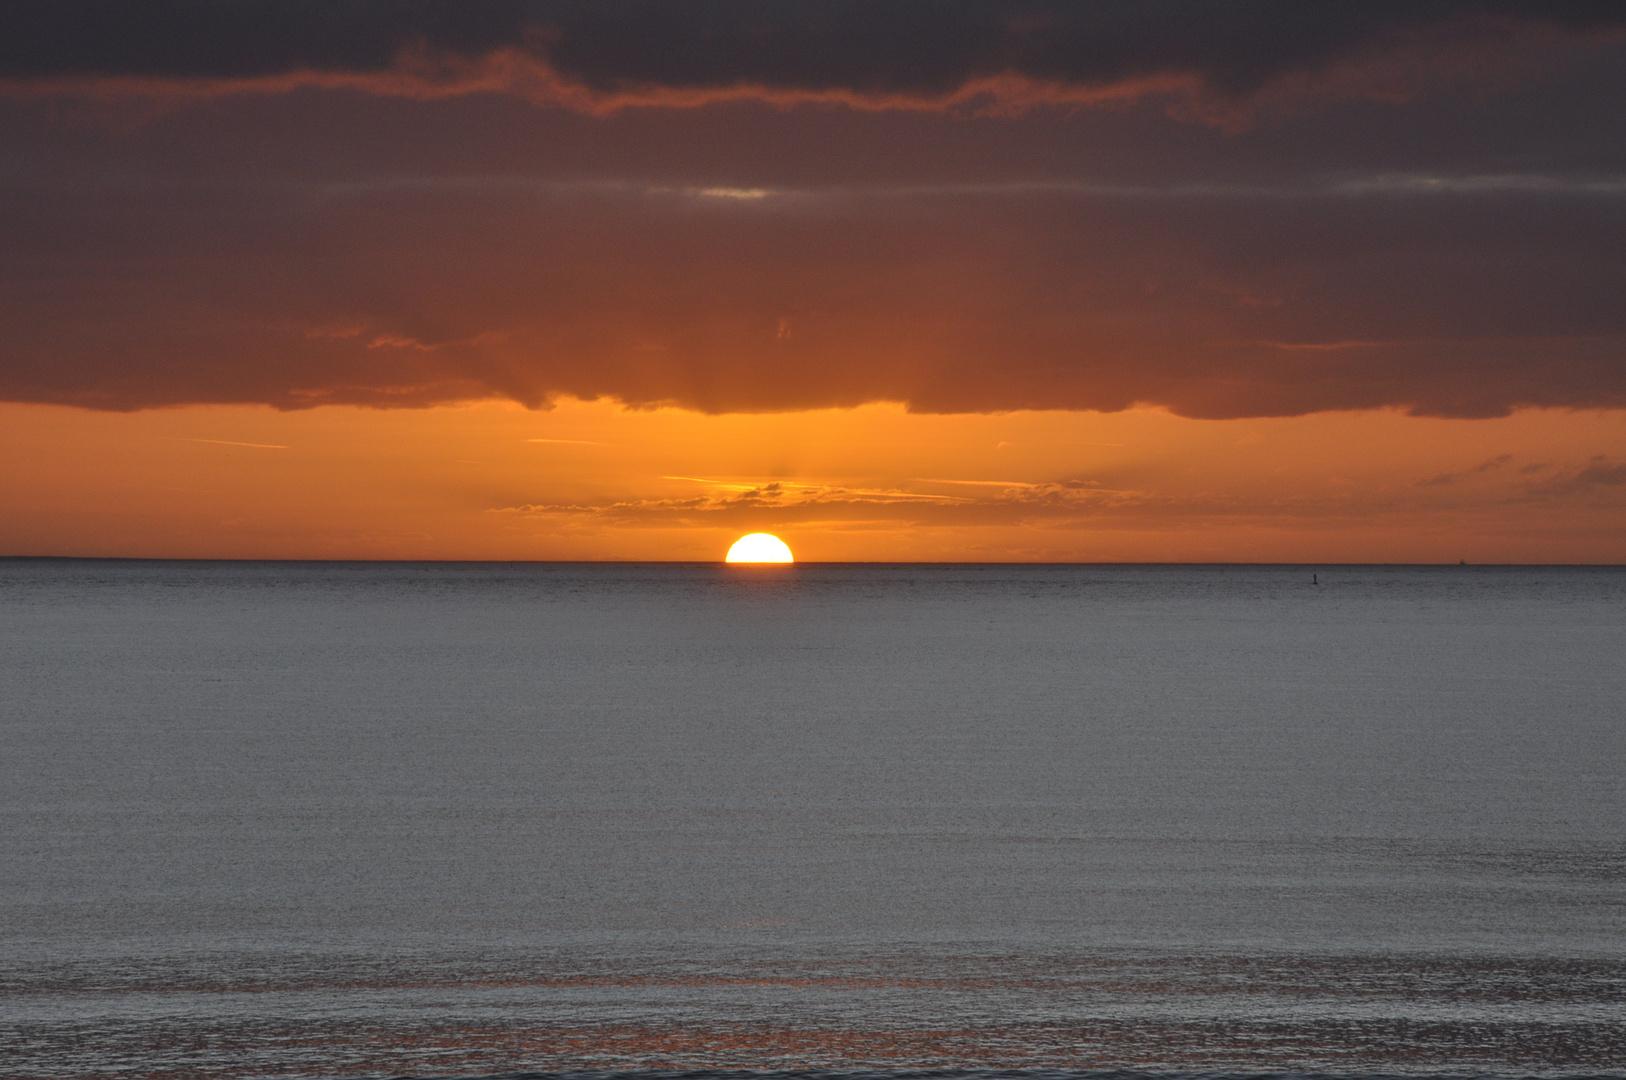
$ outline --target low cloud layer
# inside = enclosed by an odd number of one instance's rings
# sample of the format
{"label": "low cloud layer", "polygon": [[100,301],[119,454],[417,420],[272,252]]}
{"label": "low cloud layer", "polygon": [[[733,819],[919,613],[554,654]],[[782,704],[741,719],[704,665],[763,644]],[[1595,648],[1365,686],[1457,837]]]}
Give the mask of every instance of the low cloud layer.
{"label": "low cloud layer", "polygon": [[1319,491],[1271,492],[1267,499],[1258,492],[1159,490],[1084,479],[1039,482],[976,483],[949,494],[943,481],[919,480],[880,490],[801,482],[777,482],[753,485],[713,483],[695,496],[560,503],[541,502],[491,508],[487,513],[501,519],[590,522],[620,527],[660,528],[678,525],[748,529],[805,526],[1065,528],[1109,524],[1115,528],[1236,519],[1322,521],[1373,515],[1413,516],[1467,510],[1483,513],[1488,503],[1505,513],[1618,514],[1623,507],[1620,488],[1626,485],[1626,466],[1599,454],[1582,466],[1542,467],[1512,478],[1485,477],[1513,460],[1513,455],[1501,455],[1489,468],[1481,466],[1458,475],[1471,481],[1452,497],[1416,489],[1442,486],[1439,479],[1382,491],[1363,483],[1358,504],[1352,505],[1348,480]]}
{"label": "low cloud layer", "polygon": [[1626,338],[1626,201],[1617,196],[1256,194],[1179,197],[1039,193],[766,195],[750,201],[695,192],[599,190],[312,190],[293,186],[212,207],[199,191],[33,193],[7,215],[13,256],[0,288],[8,319],[0,395],[121,410],[194,401],[263,401],[286,409],[329,403],[409,406],[496,395],[540,406],[558,394],[721,411],[779,410],[893,399],[930,412],[1043,408],[1114,409],[1150,402],[1189,416],[1286,415],[1330,409],[1394,406],[1430,415],[1489,416],[1525,405],[1626,406],[1622,359]]}

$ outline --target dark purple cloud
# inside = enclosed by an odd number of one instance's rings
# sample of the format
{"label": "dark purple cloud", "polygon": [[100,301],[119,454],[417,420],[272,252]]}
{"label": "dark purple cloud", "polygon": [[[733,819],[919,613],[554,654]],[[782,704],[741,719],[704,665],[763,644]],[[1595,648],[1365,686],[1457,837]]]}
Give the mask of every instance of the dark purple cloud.
{"label": "dark purple cloud", "polygon": [[1284,0],[1194,3],[1172,0],[505,0],[13,0],[0,8],[0,79],[98,75],[221,79],[265,77],[299,70],[369,72],[386,70],[408,48],[471,57],[507,48],[531,53],[568,77],[600,91],[632,86],[707,88],[747,83],[770,88],[940,94],[973,79],[1007,73],[1062,83],[1102,84],[1172,72],[1195,73],[1212,86],[1242,94],[1289,73],[1316,69],[1416,37],[1476,37],[1509,25],[1571,33],[1611,32],[1626,27],[1626,10],[1608,0],[1331,0],[1313,4]]}
{"label": "dark purple cloud", "polygon": [[[1301,73],[1375,71],[1363,91],[1258,115],[1250,125],[1189,124],[1174,98],[1129,96],[1099,108],[1034,108],[1011,115],[744,101],[588,115],[489,91],[426,99],[371,94],[358,82],[208,95],[150,114],[49,89],[0,97],[0,398],[121,409],[205,401],[406,406],[497,394],[537,405],[560,393],[719,410],[794,409],[890,398],[932,411],[1163,405],[1191,416],[1273,415],[1382,406],[1452,416],[1492,416],[1523,405],[1626,407],[1626,60],[1619,4],[547,4],[62,3],[0,9],[0,80],[256,79],[302,70],[393,72],[404,46],[472,56],[517,49],[596,92],[654,86],[675,92],[751,83],[771,89],[933,95],[1000,73],[1088,86],[1177,73],[1219,98],[1262,102]],[[1419,90],[1407,66],[1490,56],[1469,81]],[[1559,40],[1564,63],[1506,66]]]}

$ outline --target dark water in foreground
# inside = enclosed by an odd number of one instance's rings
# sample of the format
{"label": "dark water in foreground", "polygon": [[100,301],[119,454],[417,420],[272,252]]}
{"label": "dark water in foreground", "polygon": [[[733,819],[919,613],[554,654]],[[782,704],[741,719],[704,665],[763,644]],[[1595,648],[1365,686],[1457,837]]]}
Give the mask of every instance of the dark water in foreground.
{"label": "dark water in foreground", "polygon": [[876,1071],[963,1070],[1626,1076],[1626,571],[1605,569],[1314,568],[1241,568],[810,566],[756,572],[707,566],[208,564],[0,561],[0,1076],[306,1076],[717,1069]]}

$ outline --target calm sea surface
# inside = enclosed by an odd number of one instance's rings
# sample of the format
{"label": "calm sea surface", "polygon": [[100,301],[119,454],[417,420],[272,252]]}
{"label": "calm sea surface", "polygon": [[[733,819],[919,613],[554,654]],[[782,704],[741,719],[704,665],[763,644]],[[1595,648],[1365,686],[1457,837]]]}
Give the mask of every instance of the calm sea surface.
{"label": "calm sea surface", "polygon": [[1626,570],[1600,569],[804,565],[763,571],[698,565],[166,563],[0,560],[0,1076],[61,1077],[433,1075],[580,1070],[1087,1070],[1626,1076]]}

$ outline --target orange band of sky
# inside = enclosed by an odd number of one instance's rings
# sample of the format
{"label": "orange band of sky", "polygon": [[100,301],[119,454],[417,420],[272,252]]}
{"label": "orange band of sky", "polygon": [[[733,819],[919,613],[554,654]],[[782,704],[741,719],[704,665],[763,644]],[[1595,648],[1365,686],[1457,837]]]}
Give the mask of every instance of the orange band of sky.
{"label": "orange band of sky", "polygon": [[676,409],[639,410],[568,400],[545,412],[502,403],[392,411],[335,406],[295,412],[245,406],[204,406],[106,414],[53,406],[0,406],[0,553],[20,555],[282,558],[719,560],[738,535],[763,530],[784,537],[801,561],[995,561],[1626,562],[1626,411],[1527,410],[1489,421],[1417,418],[1386,411],[1333,413],[1286,419],[1190,420],[1155,411],[922,415],[887,406],[717,417]]}

